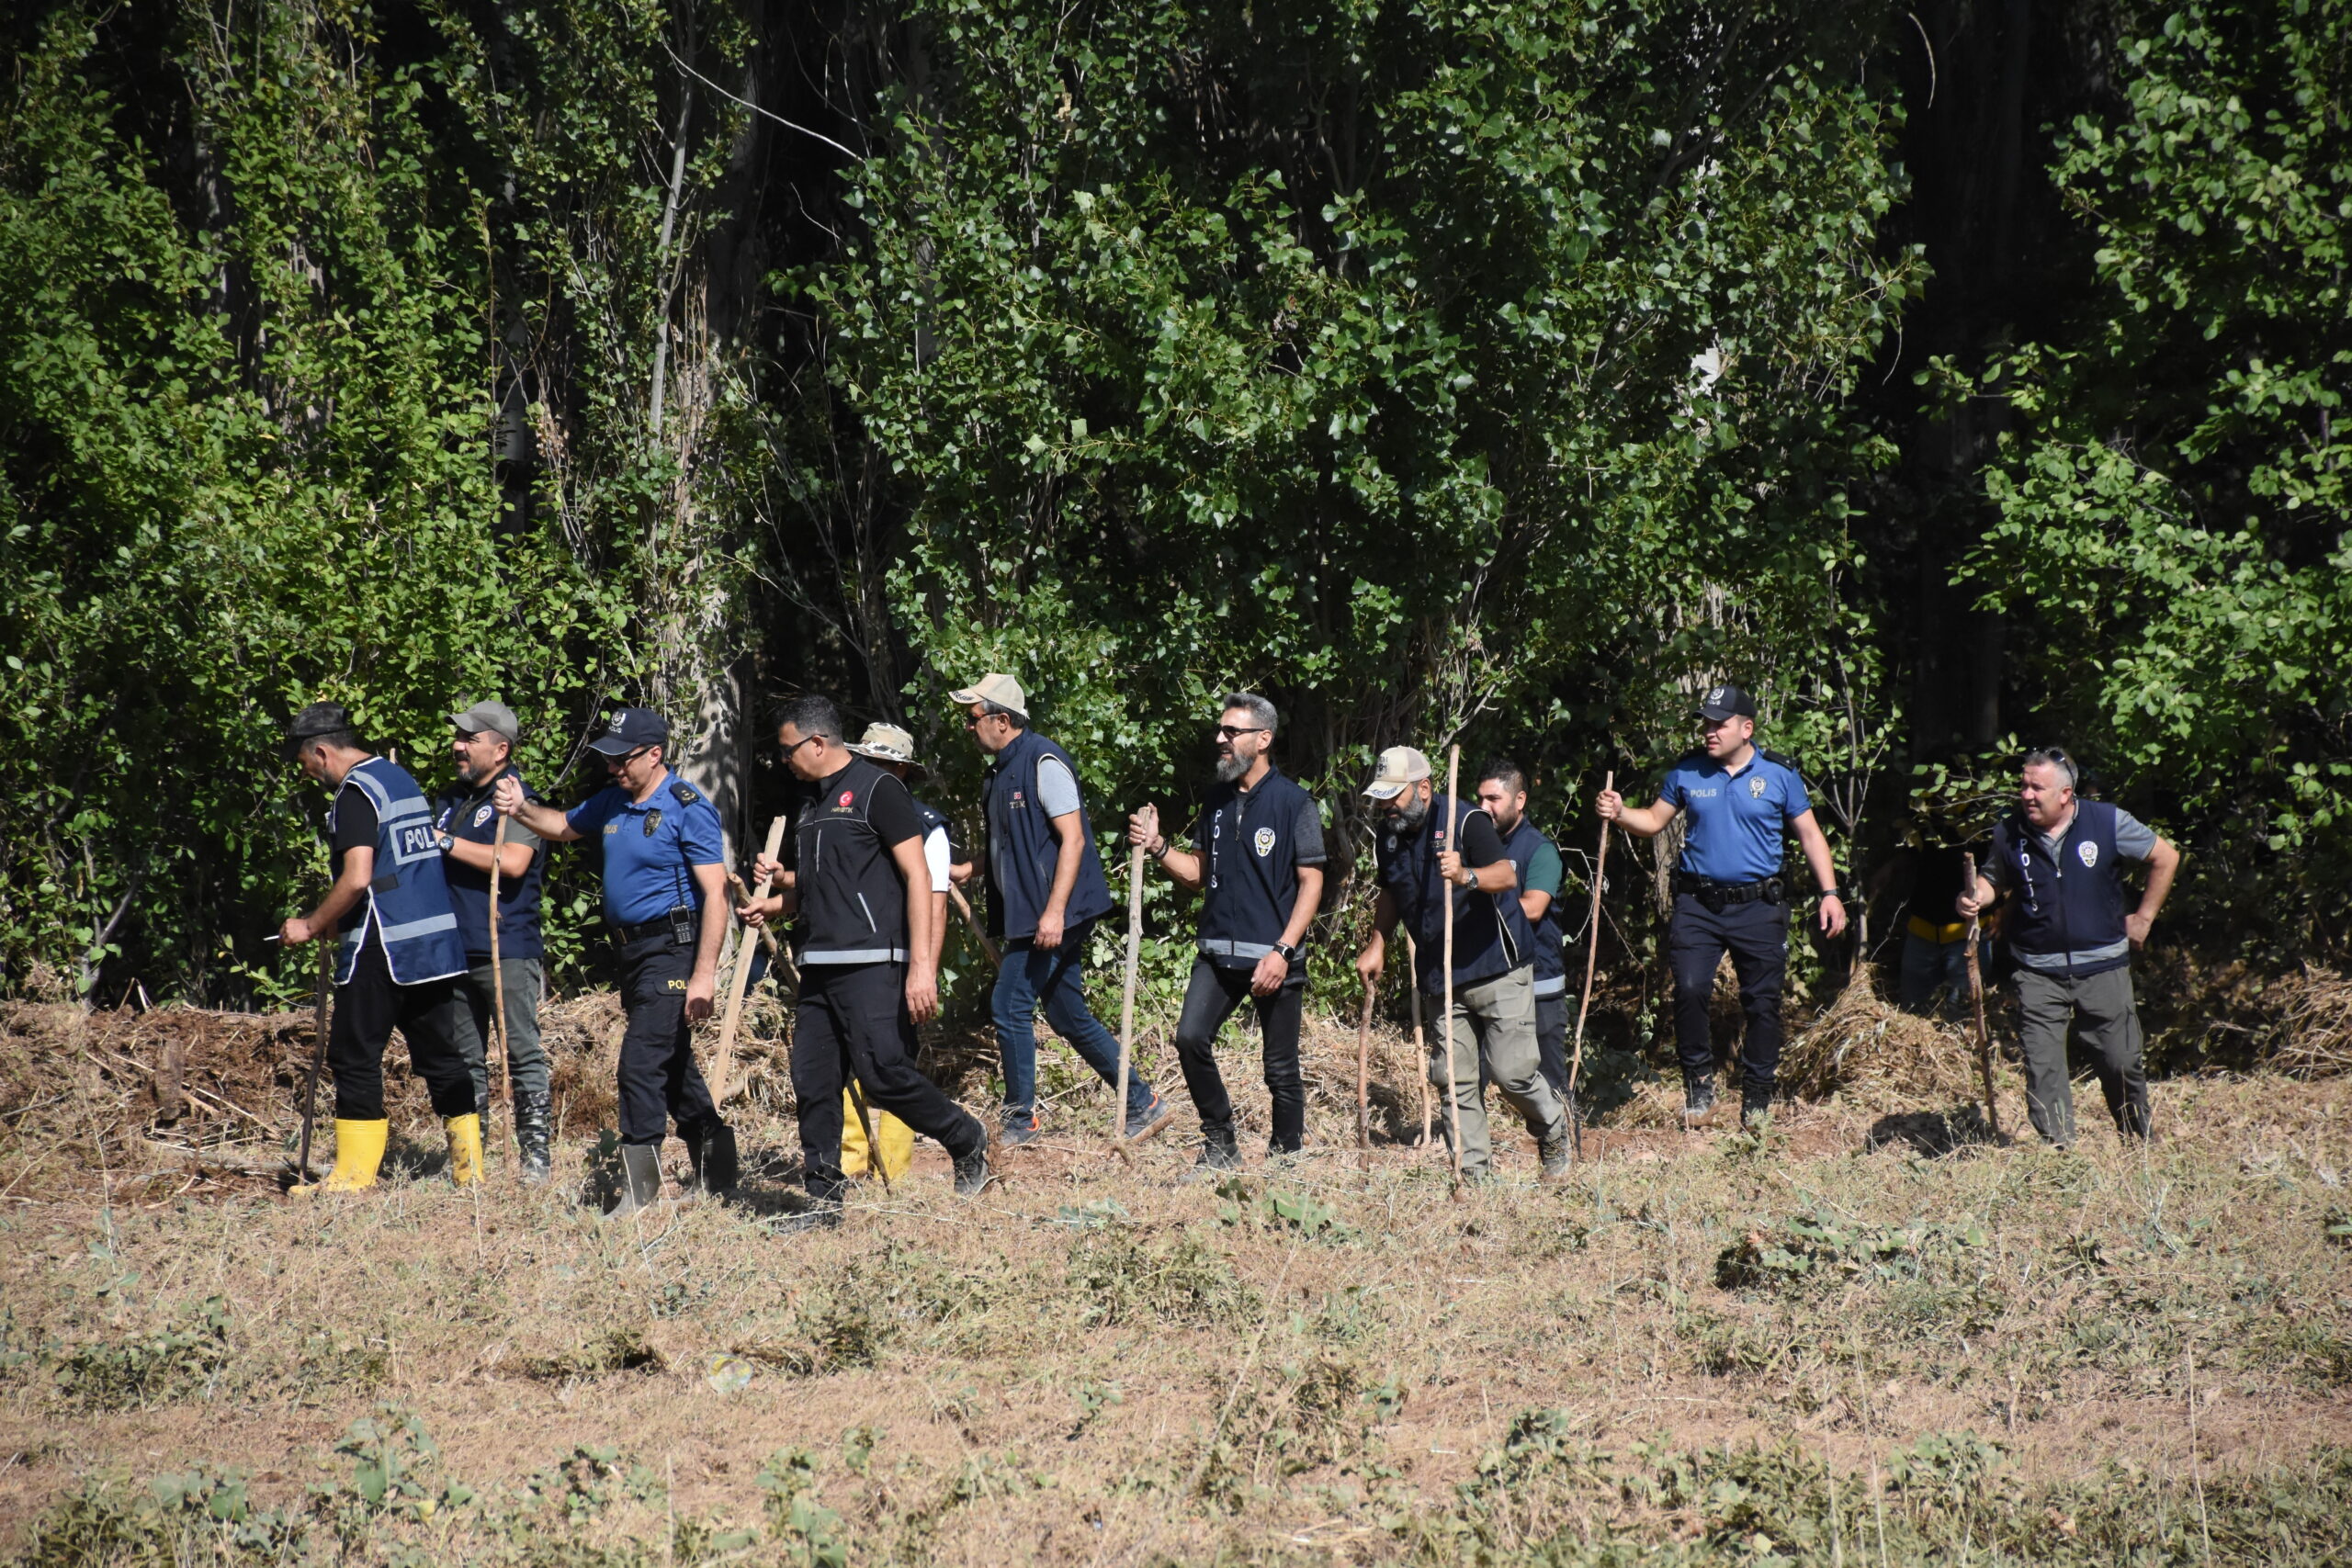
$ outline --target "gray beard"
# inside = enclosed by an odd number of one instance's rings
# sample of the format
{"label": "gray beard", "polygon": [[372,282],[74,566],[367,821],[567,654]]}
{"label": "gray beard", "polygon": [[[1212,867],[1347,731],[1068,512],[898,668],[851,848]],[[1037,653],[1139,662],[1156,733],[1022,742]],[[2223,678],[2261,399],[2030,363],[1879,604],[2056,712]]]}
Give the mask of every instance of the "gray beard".
{"label": "gray beard", "polygon": [[1428,818],[1430,806],[1428,802],[1416,800],[1410,804],[1399,807],[1392,815],[1391,820],[1404,832],[1417,832]]}
{"label": "gray beard", "polygon": [[1249,770],[1250,761],[1236,754],[1220,758],[1216,764],[1216,776],[1222,783],[1233,783],[1238,781]]}

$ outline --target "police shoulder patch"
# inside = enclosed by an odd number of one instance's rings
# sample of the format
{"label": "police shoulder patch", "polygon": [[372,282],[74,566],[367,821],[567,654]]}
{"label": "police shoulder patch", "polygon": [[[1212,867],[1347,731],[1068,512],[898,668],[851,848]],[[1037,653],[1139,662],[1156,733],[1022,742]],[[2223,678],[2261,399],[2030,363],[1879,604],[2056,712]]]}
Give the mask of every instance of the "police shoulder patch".
{"label": "police shoulder patch", "polygon": [[1797,762],[1792,759],[1766,748],[1758,747],[1757,750],[1759,757],[1777,765],[1793,772],[1799,771]]}
{"label": "police shoulder patch", "polygon": [[682,780],[673,778],[670,790],[673,796],[684,805],[691,806],[700,801],[702,797],[695,788]]}

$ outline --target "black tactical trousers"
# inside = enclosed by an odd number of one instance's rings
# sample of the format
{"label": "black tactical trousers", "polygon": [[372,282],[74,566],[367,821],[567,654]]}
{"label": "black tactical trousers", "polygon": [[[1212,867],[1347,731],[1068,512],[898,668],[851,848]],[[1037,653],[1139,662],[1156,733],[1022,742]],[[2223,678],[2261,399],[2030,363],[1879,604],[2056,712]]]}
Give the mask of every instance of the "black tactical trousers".
{"label": "black tactical trousers", "polygon": [[1786,964],[1789,912],[1786,904],[1760,899],[1710,911],[1694,894],[1683,893],[1676,897],[1669,945],[1674,979],[1678,1053],[1685,1076],[1705,1075],[1714,1067],[1709,1008],[1717,969],[1725,952],[1731,953],[1746,1022],[1740,1059],[1746,1084],[1765,1091],[1775,1084],[1783,1035],[1780,1004]]}
{"label": "black tactical trousers", "polygon": [[987,1128],[922,1075],[916,1064],[919,1047],[916,1030],[904,1000],[905,965],[888,962],[842,965],[805,964],[790,1060],[802,1146],[804,1185],[812,1198],[837,1201],[846,1183],[839,1162],[843,1128],[842,1093],[853,1074],[871,1112],[889,1111],[918,1134],[935,1139],[960,1159],[985,1145]]}
{"label": "black tactical trousers", "polygon": [[[1182,1076],[1204,1129],[1230,1130],[1233,1108],[1215,1059],[1213,1044],[1225,1021],[1251,993],[1253,967],[1219,967],[1204,955],[1196,957],[1177,1029],[1176,1043]],[[1254,998],[1260,1021],[1263,1073],[1272,1101],[1272,1152],[1296,1152],[1304,1143],[1304,1089],[1299,1048],[1305,984],[1302,976],[1271,996]]]}
{"label": "black tactical trousers", "polygon": [[384,945],[371,928],[348,981],[336,988],[329,1037],[328,1063],[335,1087],[335,1118],[347,1121],[378,1121],[386,1118],[382,1057],[396,1027],[407,1043],[413,1070],[425,1080],[435,1111],[445,1119],[470,1114],[479,1110],[468,1056],[481,1054],[470,1016],[458,992],[456,977],[401,987],[392,979]]}
{"label": "black tactical trousers", "polygon": [[628,1021],[619,1049],[617,1085],[621,1140],[624,1144],[661,1144],[673,1119],[683,1137],[719,1120],[695,1058],[684,1006],[696,953],[693,945],[675,942],[667,930],[621,945],[622,997]]}

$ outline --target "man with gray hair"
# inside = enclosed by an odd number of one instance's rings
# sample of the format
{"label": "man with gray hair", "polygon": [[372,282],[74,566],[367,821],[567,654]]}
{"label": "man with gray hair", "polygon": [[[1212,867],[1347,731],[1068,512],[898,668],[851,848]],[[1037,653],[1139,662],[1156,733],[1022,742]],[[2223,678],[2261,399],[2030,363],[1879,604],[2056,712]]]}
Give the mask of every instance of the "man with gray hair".
{"label": "man with gray hair", "polygon": [[[491,1093],[482,1045],[492,1037],[498,1003],[503,995],[508,1078],[514,1093],[513,1126],[523,1179],[535,1184],[548,1179],[550,1169],[549,1079],[538,1024],[545,954],[539,915],[546,847],[538,836],[518,820],[508,820],[503,849],[496,844],[499,820],[493,799],[500,780],[512,775],[522,784],[526,800],[538,800],[511,761],[520,727],[510,707],[484,700],[451,716],[456,782],[435,799],[433,822],[469,967],[456,987],[476,1026],[468,1060],[481,1104],[487,1110]],[[494,852],[499,863],[497,976],[491,971],[491,869]]]}
{"label": "man with gray hair", "polygon": [[1277,725],[1274,706],[1262,696],[1240,691],[1225,696],[1216,736],[1216,784],[1204,800],[1192,835],[1195,852],[1178,851],[1160,831],[1157,807],[1148,804],[1130,817],[1127,837],[1163,866],[1179,886],[1203,892],[1196,956],[1175,1036],[1180,1064],[1201,1121],[1204,1144],[1196,1169],[1204,1174],[1239,1165],[1231,1103],[1213,1055],[1216,1036],[1246,995],[1257,1001],[1264,1075],[1272,1100],[1271,1155],[1296,1154],[1304,1144],[1304,1096],[1299,1041],[1306,971],[1302,944],[1321,900],[1326,856],[1319,809],[1306,791],[1273,768],[1270,759]]}
{"label": "man with gray hair", "polygon": [[[2129,969],[2130,951],[2143,944],[2176,878],[2180,852],[2128,812],[2107,802],[2077,799],[2078,768],[2064,751],[2055,747],[2030,750],[2021,764],[2017,811],[1996,827],[1991,862],[1954,903],[1963,919],[2007,903],[2006,936],[2016,962],[2030,1120],[2045,1141],[2064,1149],[2076,1134],[2068,1060],[2068,1034],[2078,1025],[2118,1130],[2126,1139],[2147,1137],[2151,1123],[2141,1035]],[[2148,882],[2136,908],[2127,913],[2122,862],[2146,863]]]}

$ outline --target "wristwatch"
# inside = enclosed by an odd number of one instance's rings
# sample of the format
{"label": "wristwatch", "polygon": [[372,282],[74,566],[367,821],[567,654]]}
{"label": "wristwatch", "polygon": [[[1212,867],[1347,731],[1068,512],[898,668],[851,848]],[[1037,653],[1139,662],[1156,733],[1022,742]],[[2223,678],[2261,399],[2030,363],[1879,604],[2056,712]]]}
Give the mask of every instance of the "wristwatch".
{"label": "wristwatch", "polygon": [[1284,959],[1287,964],[1295,968],[1300,963],[1302,956],[1301,949],[1287,942],[1278,942],[1272,944],[1272,952]]}
{"label": "wristwatch", "polygon": [[453,836],[444,829],[437,834],[437,848],[445,854],[451,852],[454,841]]}
{"label": "wristwatch", "polygon": [[1834,886],[1828,888],[1820,890],[1816,895],[1816,902],[1833,897],[1838,898],[1842,903],[1843,897],[1841,889]]}

